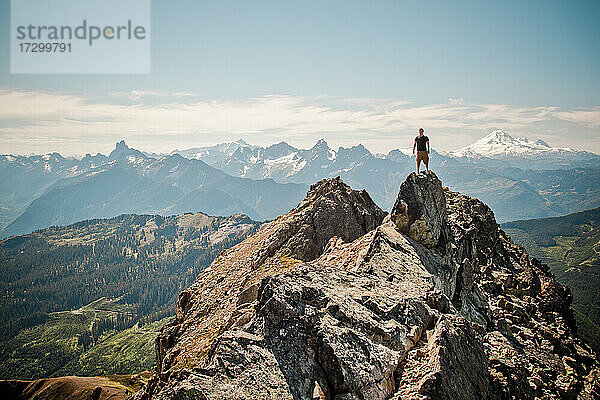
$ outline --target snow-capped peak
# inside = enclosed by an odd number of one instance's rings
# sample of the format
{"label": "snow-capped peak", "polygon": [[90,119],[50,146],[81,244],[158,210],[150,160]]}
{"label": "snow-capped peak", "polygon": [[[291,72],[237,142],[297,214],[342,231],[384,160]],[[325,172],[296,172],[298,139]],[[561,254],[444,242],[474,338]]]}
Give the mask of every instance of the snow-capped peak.
{"label": "snow-capped peak", "polygon": [[476,142],[468,146],[448,153],[450,155],[456,157],[522,157],[544,155],[554,154],[573,153],[577,151],[568,148],[563,148],[553,147],[541,139],[533,140],[526,137],[514,137],[507,133],[501,130],[495,130]]}

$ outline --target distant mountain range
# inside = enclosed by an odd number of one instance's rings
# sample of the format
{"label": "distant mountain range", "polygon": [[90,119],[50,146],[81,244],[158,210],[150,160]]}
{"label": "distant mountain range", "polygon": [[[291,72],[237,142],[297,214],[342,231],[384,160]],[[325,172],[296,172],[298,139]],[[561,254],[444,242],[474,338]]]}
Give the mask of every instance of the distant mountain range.
{"label": "distant mountain range", "polygon": [[64,225],[85,219],[110,217],[124,213],[147,213],[167,215],[201,211],[213,215],[245,214],[256,220],[266,220],[274,217],[293,207],[306,191],[308,186],[300,184],[282,184],[269,179],[256,180],[231,176],[197,159],[188,159],[177,154],[156,158],[149,157],[137,150],[130,148],[121,140],[107,158],[101,154],[94,156],[86,155],[82,160],[66,159],[57,154],[32,157],[0,156],[0,180],[2,184],[2,205],[4,222],[14,218],[3,230],[2,237],[26,233],[53,225]]}
{"label": "distant mountain range", "polygon": [[[516,139],[501,131],[494,131],[473,145],[448,153],[431,152],[431,167],[450,188],[478,198],[490,205],[499,221],[545,217],[565,214],[600,205],[600,156],[593,153],[552,147],[540,140],[535,141],[525,138]],[[408,173],[415,169],[414,156],[398,149],[391,151],[387,154],[374,154],[361,145],[345,148],[331,149],[324,140],[320,140],[311,149],[298,149],[284,142],[265,147],[255,146],[240,140],[233,142],[178,151],[173,153],[203,161],[234,176],[256,179],[273,178],[276,182],[310,184],[320,179],[338,176],[355,188],[366,189],[383,209],[389,210],[393,204],[397,189]]]}
{"label": "distant mountain range", "polygon": [[[400,184],[414,167],[414,156],[397,149],[385,154],[373,154],[362,145],[332,150],[324,140],[319,140],[311,149],[297,149],[284,141],[264,148],[239,141],[175,151],[169,154],[145,153],[129,147],[121,140],[109,155],[87,155],[81,159],[65,158],[58,154],[26,156],[0,155],[0,237],[25,233],[52,225],[66,224],[88,218],[113,216],[122,213],[154,213],[164,215],[200,211],[213,215],[245,214],[256,220],[270,219],[293,207],[302,197],[309,185],[323,178],[339,176],[354,188],[367,189],[378,205],[387,210],[391,209]],[[431,167],[450,188],[479,198],[492,208],[500,222],[522,219],[556,216],[600,206],[600,156],[593,153],[553,147],[542,141],[513,137],[503,131],[495,131],[466,148],[447,153],[431,152]]]}
{"label": "distant mountain range", "polygon": [[[337,150],[331,149],[324,140],[319,140],[311,149],[298,149],[284,142],[277,143],[266,148],[249,144],[242,140],[232,142],[183,150],[176,150],[170,154],[179,154],[187,158],[200,159],[232,175],[256,179],[271,178],[281,182],[295,182],[310,183],[325,172],[329,175],[344,171],[366,156],[373,156],[379,159],[389,159],[396,162],[404,160],[411,155],[409,150],[393,150],[387,154],[372,154],[362,145],[346,148],[341,147]],[[566,148],[552,147],[541,139],[533,140],[523,137],[515,138],[503,131],[493,131],[483,138],[468,146],[451,152],[433,153],[446,159],[450,158],[469,164],[480,163],[484,166],[497,165],[527,169],[568,169],[584,167],[600,168],[600,155],[594,153]],[[158,155],[147,154],[154,157]]]}
{"label": "distant mountain range", "polygon": [[600,351],[600,207],[559,217],[508,222],[502,225],[503,229],[518,243],[524,246],[532,256],[536,257],[548,264],[552,271],[560,282],[570,287],[573,294],[573,307],[580,335],[598,352]]}

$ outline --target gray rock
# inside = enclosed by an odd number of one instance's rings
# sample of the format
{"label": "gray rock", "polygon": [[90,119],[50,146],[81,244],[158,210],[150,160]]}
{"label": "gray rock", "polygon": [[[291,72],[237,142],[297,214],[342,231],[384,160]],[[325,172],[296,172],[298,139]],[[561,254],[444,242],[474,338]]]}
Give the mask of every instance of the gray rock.
{"label": "gray rock", "polygon": [[179,298],[175,320],[157,338],[158,371],[145,388],[136,394],[137,399],[191,398],[202,399],[313,399],[315,395],[323,399],[563,399],[591,399],[598,390],[599,367],[596,355],[576,336],[569,290],[557,282],[545,266],[532,259],[499,228],[490,209],[478,200],[442,189],[440,181],[433,175],[410,175],[402,186],[392,214],[382,222],[383,212],[375,207],[366,193],[353,191],[338,179],[323,181],[312,187],[306,198],[298,207],[219,256]]}
{"label": "gray rock", "polygon": [[325,179],[311,186],[306,198],[294,209],[286,215],[278,219],[277,227],[263,243],[257,253],[256,264],[260,264],[277,252],[305,261],[313,260],[321,254],[329,240],[336,235],[345,241],[351,241],[380,225],[386,213],[376,205],[365,190],[359,191],[353,190],[338,177],[333,179]]}
{"label": "gray rock", "polygon": [[401,231],[430,249],[438,247],[447,238],[446,225],[446,203],[441,182],[433,172],[426,174],[417,174],[413,172],[407,178],[400,187],[399,194],[390,214],[391,219],[397,227]]}
{"label": "gray rock", "polygon": [[398,392],[394,395],[394,399],[415,398],[422,396],[426,398],[445,399],[484,399],[489,397],[490,383],[488,368],[488,358],[480,337],[476,333],[467,321],[453,315],[444,315],[436,325],[427,342],[417,351],[410,353],[397,372],[400,380]]}

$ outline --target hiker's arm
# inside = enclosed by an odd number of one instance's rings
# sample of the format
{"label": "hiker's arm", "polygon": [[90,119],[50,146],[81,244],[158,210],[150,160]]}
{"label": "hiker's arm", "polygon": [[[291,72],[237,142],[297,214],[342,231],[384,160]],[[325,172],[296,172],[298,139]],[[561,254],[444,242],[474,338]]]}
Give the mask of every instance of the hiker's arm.
{"label": "hiker's arm", "polygon": [[430,151],[430,143],[428,139],[427,141],[427,153],[431,152]]}
{"label": "hiker's arm", "polygon": [[413,145],[413,148],[412,153],[414,154],[415,152],[415,148],[417,144],[416,138]]}

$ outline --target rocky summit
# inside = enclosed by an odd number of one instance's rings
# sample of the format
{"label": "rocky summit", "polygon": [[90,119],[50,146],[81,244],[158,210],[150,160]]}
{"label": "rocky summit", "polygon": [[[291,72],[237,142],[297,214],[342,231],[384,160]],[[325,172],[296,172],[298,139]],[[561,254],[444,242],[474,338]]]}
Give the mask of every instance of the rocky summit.
{"label": "rocky summit", "polygon": [[156,341],[157,370],[144,389],[134,396],[139,399],[456,399],[592,399],[600,397],[600,373],[596,355],[576,335],[569,290],[555,280],[547,267],[529,255],[500,229],[491,210],[479,200],[447,190],[434,174],[412,174],[401,185],[396,203],[388,216],[377,207],[366,192],[352,190],[338,178],[321,181],[314,185],[297,208],[271,222],[234,247],[222,252],[189,289],[180,294],[174,320],[162,330]]}

